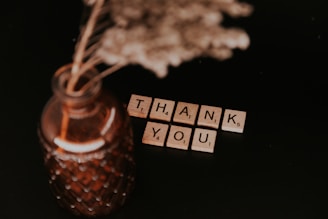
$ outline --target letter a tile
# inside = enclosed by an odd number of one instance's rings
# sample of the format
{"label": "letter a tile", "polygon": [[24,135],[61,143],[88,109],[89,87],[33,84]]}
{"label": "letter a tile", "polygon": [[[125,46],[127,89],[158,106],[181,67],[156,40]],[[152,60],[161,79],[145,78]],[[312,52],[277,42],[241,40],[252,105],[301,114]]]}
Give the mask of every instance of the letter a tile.
{"label": "letter a tile", "polygon": [[175,101],[162,99],[158,98],[155,98],[153,102],[152,108],[149,117],[151,119],[155,119],[170,122],[173,112],[175,104]]}
{"label": "letter a tile", "polygon": [[213,130],[198,128],[195,129],[195,130],[193,139],[191,147],[192,150],[197,151],[213,153],[216,141],[217,131]]}
{"label": "letter a tile", "polygon": [[222,122],[222,126],[221,129],[225,131],[237,132],[238,133],[243,133],[244,129],[245,122],[246,118],[246,112],[244,111],[240,111],[236,110],[226,109],[224,113],[224,117]]}
{"label": "letter a tile", "polygon": [[188,150],[192,129],[187,127],[183,127],[179,126],[171,125],[166,145],[167,145],[167,147],[175,148],[184,150]]}
{"label": "letter a tile", "polygon": [[195,104],[182,102],[178,102],[177,105],[173,119],[174,122],[184,123],[185,124],[194,125],[198,110],[199,105]]}
{"label": "letter a tile", "polygon": [[220,107],[209,106],[205,105],[201,105],[201,106],[197,122],[198,127],[199,126],[204,126],[218,129],[221,117],[222,112],[222,108]]}
{"label": "letter a tile", "polygon": [[142,118],[147,118],[152,100],[152,97],[143,96],[134,94],[132,94],[128,105],[127,110],[130,116],[132,116]]}
{"label": "letter a tile", "polygon": [[146,127],[143,134],[142,143],[151,145],[160,146],[164,146],[165,139],[168,131],[169,125],[167,124],[158,123],[154,122],[147,122]]}

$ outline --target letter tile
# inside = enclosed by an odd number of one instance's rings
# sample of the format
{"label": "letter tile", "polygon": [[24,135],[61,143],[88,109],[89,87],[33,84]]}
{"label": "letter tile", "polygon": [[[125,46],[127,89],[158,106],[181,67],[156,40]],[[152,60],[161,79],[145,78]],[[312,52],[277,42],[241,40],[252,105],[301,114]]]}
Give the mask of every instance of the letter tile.
{"label": "letter tile", "polygon": [[147,118],[152,101],[152,97],[143,96],[134,94],[132,94],[128,105],[127,110],[130,116],[132,116],[142,118]]}
{"label": "letter tile", "polygon": [[168,124],[157,123],[155,122],[150,122],[148,121],[145,128],[142,140],[142,143],[151,145],[160,146],[164,146],[164,144],[168,130],[169,126]]}
{"label": "letter tile", "polygon": [[197,151],[212,153],[214,152],[214,149],[216,141],[217,131],[208,129],[199,128],[195,128],[195,130],[191,147],[192,150]]}
{"label": "letter tile", "polygon": [[155,119],[170,122],[171,120],[175,104],[175,101],[157,98],[154,98],[154,99],[151,111],[149,117],[151,119]]}
{"label": "letter tile", "polygon": [[185,124],[194,125],[195,123],[196,118],[199,106],[198,104],[189,103],[183,102],[178,102],[177,105],[173,119],[174,122],[184,123]]}
{"label": "letter tile", "polygon": [[199,114],[197,122],[198,127],[199,126],[204,126],[218,129],[221,117],[222,112],[222,108],[220,107],[211,106],[205,105],[201,105]]}
{"label": "letter tile", "polygon": [[245,122],[246,118],[246,112],[244,111],[240,111],[236,110],[226,109],[224,113],[224,117],[222,123],[221,129],[225,131],[237,132],[238,133],[243,133],[244,129]]}
{"label": "letter tile", "polygon": [[166,143],[167,147],[180,149],[184,150],[188,150],[189,143],[191,135],[192,129],[193,128],[183,127],[179,126],[171,125],[167,141]]}

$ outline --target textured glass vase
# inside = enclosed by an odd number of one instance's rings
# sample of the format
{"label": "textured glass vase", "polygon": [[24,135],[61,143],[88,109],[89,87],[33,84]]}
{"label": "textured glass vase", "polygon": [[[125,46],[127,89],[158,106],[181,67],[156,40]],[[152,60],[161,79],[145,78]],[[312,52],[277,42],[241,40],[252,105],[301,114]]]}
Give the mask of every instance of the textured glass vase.
{"label": "textured glass vase", "polygon": [[[107,215],[122,207],[133,191],[135,183],[135,170],[134,149],[132,128],[128,114],[122,103],[110,93],[103,89],[101,81],[96,82],[85,91],[68,93],[65,88],[71,75],[71,64],[61,67],[54,75],[52,81],[53,96],[49,100],[45,106],[42,113],[38,132],[44,156],[44,163],[49,175],[49,181],[50,187],[59,205],[76,215],[91,217]],[[83,75],[77,85],[82,86],[99,72],[93,68]]]}

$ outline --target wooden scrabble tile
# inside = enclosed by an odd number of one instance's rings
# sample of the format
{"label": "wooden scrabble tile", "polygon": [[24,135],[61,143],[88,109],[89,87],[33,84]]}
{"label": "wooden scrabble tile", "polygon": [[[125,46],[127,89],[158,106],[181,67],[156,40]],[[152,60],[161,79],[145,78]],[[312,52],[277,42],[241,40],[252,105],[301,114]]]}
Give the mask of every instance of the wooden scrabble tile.
{"label": "wooden scrabble tile", "polygon": [[145,128],[142,140],[142,143],[151,145],[160,146],[164,146],[164,144],[167,134],[169,126],[168,124],[157,123],[155,122],[150,122],[148,121]]}
{"label": "wooden scrabble tile", "polygon": [[195,123],[196,118],[199,106],[198,104],[189,103],[183,102],[178,102],[177,105],[173,119],[174,122],[184,123],[185,124],[194,125]]}
{"label": "wooden scrabble tile", "polygon": [[200,128],[195,128],[193,139],[191,146],[191,149],[195,151],[197,151],[213,153],[216,141],[217,131],[213,130],[206,129]]}
{"label": "wooden scrabble tile", "polygon": [[187,150],[189,145],[192,129],[187,127],[183,127],[179,126],[171,125],[168,137],[166,144],[167,147],[180,149]]}
{"label": "wooden scrabble tile", "polygon": [[238,133],[243,133],[244,129],[245,122],[246,118],[246,112],[244,111],[240,111],[236,110],[226,109],[224,113],[221,129],[225,131],[237,132]]}
{"label": "wooden scrabble tile", "polygon": [[222,112],[222,108],[220,107],[211,106],[205,105],[201,105],[200,110],[198,117],[197,124],[199,126],[204,126],[218,129],[221,117]]}
{"label": "wooden scrabble tile", "polygon": [[157,98],[154,98],[153,104],[150,113],[149,118],[151,119],[155,119],[170,122],[171,120],[175,104],[175,101]]}
{"label": "wooden scrabble tile", "polygon": [[147,118],[152,101],[152,97],[143,96],[134,94],[132,94],[130,98],[129,105],[128,103],[127,110],[130,116],[132,116],[142,118]]}

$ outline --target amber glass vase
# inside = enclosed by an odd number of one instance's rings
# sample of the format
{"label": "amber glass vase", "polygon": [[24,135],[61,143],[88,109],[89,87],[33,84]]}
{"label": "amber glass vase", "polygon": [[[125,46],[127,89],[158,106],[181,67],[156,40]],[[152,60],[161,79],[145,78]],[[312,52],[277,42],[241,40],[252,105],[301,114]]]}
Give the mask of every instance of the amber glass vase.
{"label": "amber glass vase", "polygon": [[[49,175],[49,185],[60,206],[77,215],[92,217],[108,215],[123,206],[133,191],[135,183],[135,170],[134,149],[132,127],[126,109],[120,101],[102,87],[101,81],[96,82],[86,90],[67,93],[66,85],[71,75],[71,65],[66,65],[57,70],[52,79],[53,96],[48,101],[43,110],[38,131],[44,156],[44,163]],[[91,69],[80,78],[78,85],[82,86],[98,73],[96,69]]]}

